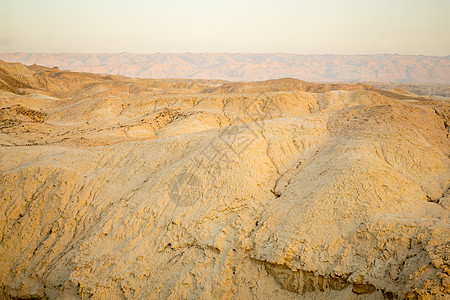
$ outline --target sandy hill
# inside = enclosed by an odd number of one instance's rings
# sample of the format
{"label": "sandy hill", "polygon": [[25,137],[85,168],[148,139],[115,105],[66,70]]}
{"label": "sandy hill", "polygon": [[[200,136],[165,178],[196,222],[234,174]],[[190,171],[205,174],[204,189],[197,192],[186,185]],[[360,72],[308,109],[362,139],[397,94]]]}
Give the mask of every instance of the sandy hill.
{"label": "sandy hill", "polygon": [[34,63],[51,67],[57,66],[64,70],[117,74],[134,77],[149,78],[199,78],[222,79],[236,81],[250,81],[289,77],[310,81],[359,81],[394,82],[450,83],[450,56],[433,56],[389,54],[375,55],[308,55],[277,53],[172,53],[141,54],[125,53],[91,53],[0,53],[0,59],[19,62],[29,65]]}
{"label": "sandy hill", "polygon": [[438,101],[398,89],[388,91],[361,84],[316,84],[289,78],[255,82],[177,79],[155,80],[65,71],[35,65],[27,66],[0,61],[0,270],[0,298],[81,299],[191,299],[195,298],[278,299],[447,299],[450,295],[450,176],[449,105],[445,97]]}

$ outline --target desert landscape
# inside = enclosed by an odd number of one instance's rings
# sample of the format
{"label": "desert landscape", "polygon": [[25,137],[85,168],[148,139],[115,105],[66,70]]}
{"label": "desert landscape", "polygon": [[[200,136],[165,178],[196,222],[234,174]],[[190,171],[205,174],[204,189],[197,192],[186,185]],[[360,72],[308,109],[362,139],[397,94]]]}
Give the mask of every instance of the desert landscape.
{"label": "desert landscape", "polygon": [[[448,58],[444,63],[420,83],[315,83],[289,78],[254,81],[227,81],[222,79],[146,79],[107,74],[80,73],[53,67],[0,61],[0,299],[429,299],[448,299],[450,295],[450,143],[449,136],[450,98],[448,94]],[[94,69],[101,73],[116,73],[111,70]]]}
{"label": "desert landscape", "polygon": [[397,54],[355,55],[336,55],[332,54],[312,55],[281,53],[158,53],[151,54],[121,53],[53,53],[17,52],[15,53],[0,53],[0,59],[11,62],[20,62],[27,65],[35,64],[51,67],[57,66],[63,70],[115,74],[133,77],[150,78],[177,78],[200,79],[210,78],[237,81],[251,81],[277,79],[287,77],[309,81],[328,82],[356,81],[363,82],[382,82],[450,84],[450,56],[401,55]]}

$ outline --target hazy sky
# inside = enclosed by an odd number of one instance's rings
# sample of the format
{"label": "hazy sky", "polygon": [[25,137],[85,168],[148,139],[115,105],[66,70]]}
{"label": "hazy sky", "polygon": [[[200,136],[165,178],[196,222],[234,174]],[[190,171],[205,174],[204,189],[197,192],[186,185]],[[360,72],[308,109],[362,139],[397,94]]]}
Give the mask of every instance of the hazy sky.
{"label": "hazy sky", "polygon": [[306,54],[375,54],[386,53],[440,55],[450,55],[450,0],[229,0],[225,1],[213,0],[76,0],[0,0],[0,52],[123,52],[144,53],[167,52],[282,52]]}

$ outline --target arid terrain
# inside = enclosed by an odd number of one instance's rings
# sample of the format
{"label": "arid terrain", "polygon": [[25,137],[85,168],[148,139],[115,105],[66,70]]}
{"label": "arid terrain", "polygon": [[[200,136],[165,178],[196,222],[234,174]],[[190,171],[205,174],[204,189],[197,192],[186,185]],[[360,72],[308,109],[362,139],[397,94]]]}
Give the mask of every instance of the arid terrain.
{"label": "arid terrain", "polygon": [[[373,86],[366,84],[319,84],[288,78],[253,82],[189,79],[143,79],[65,71],[55,68],[0,61],[0,298],[11,299],[215,299],[448,299],[450,295],[450,139],[450,99],[439,85],[431,96],[407,86]],[[449,74],[435,68],[437,76],[447,82]],[[112,69],[92,69],[98,73],[117,72]]]}
{"label": "arid terrain", "polygon": [[19,62],[29,65],[36,64],[51,67],[57,66],[63,70],[115,74],[133,77],[150,78],[178,78],[221,79],[235,81],[247,81],[264,80],[288,77],[309,81],[333,82],[338,81],[351,81],[441,83],[450,84],[450,56],[403,55],[393,54],[367,55],[307,55],[280,53],[169,53],[144,54],[122,53],[118,54],[96,53],[20,53],[0,53],[0,59],[13,62]]}

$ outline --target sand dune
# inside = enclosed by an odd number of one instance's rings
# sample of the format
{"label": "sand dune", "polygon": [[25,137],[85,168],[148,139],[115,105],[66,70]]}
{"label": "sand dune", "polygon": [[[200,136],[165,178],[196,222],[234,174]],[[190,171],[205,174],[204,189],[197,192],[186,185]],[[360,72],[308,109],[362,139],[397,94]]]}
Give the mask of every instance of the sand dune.
{"label": "sand dune", "polygon": [[155,80],[72,72],[38,66],[27,66],[0,61],[0,282],[0,298],[177,299],[181,298],[294,299],[378,299],[383,298],[444,299],[450,295],[450,197],[449,124],[450,106],[444,98],[438,101],[398,89],[388,91],[362,84],[316,84],[289,78],[256,82],[227,82],[218,80],[170,79]]}

